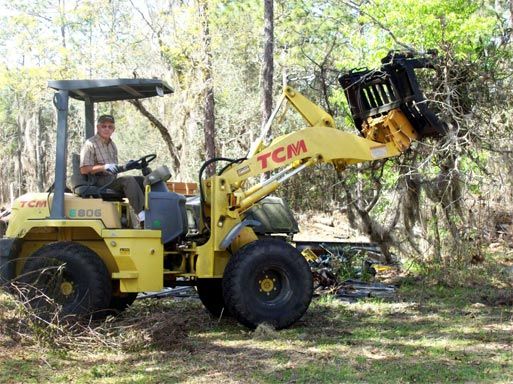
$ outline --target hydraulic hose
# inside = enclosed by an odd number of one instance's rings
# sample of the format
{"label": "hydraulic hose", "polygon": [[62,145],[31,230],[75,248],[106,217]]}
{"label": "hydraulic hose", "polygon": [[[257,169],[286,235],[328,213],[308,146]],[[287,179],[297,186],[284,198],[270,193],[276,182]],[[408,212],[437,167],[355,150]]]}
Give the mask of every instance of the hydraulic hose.
{"label": "hydraulic hose", "polygon": [[232,164],[240,162],[247,159],[245,158],[234,159],[222,157],[217,157],[208,160],[204,162],[200,168],[199,173],[199,182],[200,200],[201,208],[200,206],[201,215],[203,222],[206,228],[210,231],[210,228],[207,222],[204,208],[205,204],[205,198],[202,185],[203,174],[205,169],[211,164],[217,162],[221,161],[225,161],[229,163],[229,164],[222,168],[218,175],[219,176]]}

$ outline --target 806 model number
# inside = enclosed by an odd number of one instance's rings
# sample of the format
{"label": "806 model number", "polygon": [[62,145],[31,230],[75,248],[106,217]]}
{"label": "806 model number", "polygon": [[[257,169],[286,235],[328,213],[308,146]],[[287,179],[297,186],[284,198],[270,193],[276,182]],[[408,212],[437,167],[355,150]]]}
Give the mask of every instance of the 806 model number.
{"label": "806 model number", "polygon": [[70,209],[69,213],[69,217],[73,218],[77,217],[82,218],[89,218],[100,217],[102,216],[101,211],[101,209]]}

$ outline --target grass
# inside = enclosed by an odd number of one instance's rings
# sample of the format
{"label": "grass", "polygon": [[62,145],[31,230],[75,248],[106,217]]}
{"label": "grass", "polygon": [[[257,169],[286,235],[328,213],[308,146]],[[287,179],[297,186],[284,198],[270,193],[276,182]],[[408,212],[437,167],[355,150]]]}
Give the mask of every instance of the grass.
{"label": "grass", "polygon": [[[343,303],[330,296],[316,298],[305,316],[291,328],[278,332],[268,330],[263,333],[249,331],[230,319],[211,320],[197,300],[138,300],[122,319],[104,326],[100,341],[80,342],[65,349],[42,347],[22,339],[15,342],[5,334],[0,336],[0,383],[300,383],[513,383],[513,311],[511,305],[504,304],[512,288],[484,279],[479,272],[479,286],[472,282],[464,286],[451,287],[424,280],[404,279],[395,301],[367,300],[352,304]],[[10,301],[6,296],[0,296],[0,303]]]}

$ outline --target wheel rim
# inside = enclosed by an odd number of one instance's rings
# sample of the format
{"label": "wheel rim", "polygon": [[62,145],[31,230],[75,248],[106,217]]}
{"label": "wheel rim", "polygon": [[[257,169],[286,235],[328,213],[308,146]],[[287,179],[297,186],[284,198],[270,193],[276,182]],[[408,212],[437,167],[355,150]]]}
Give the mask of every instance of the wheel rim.
{"label": "wheel rim", "polygon": [[253,284],[256,299],[261,302],[268,304],[276,304],[283,301],[286,301],[291,295],[290,283],[287,275],[284,270],[278,267],[271,267],[260,271],[256,275]]}
{"label": "wheel rim", "polygon": [[40,290],[58,304],[63,305],[71,303],[76,299],[77,291],[73,277],[67,272],[65,265],[56,260],[52,260],[49,264],[50,264],[39,276],[35,285]]}
{"label": "wheel rim", "polygon": [[66,281],[62,281],[60,285],[60,293],[61,295],[66,297],[71,295],[73,293],[74,289],[73,283],[65,280]]}

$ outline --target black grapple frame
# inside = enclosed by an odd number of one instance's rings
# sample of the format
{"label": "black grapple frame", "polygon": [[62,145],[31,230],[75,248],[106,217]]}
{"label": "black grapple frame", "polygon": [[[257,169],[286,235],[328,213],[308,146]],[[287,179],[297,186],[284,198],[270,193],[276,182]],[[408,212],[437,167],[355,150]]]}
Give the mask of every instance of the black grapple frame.
{"label": "black grapple frame", "polygon": [[382,61],[381,69],[356,69],[340,76],[339,81],[344,90],[355,125],[361,133],[365,122],[369,118],[374,118],[386,115],[389,111],[399,108],[410,122],[418,134],[418,138],[443,135],[448,128],[429,107],[428,102],[421,90],[414,69],[423,68],[434,68],[433,61],[434,53],[423,56],[417,56],[411,53],[391,51]]}

